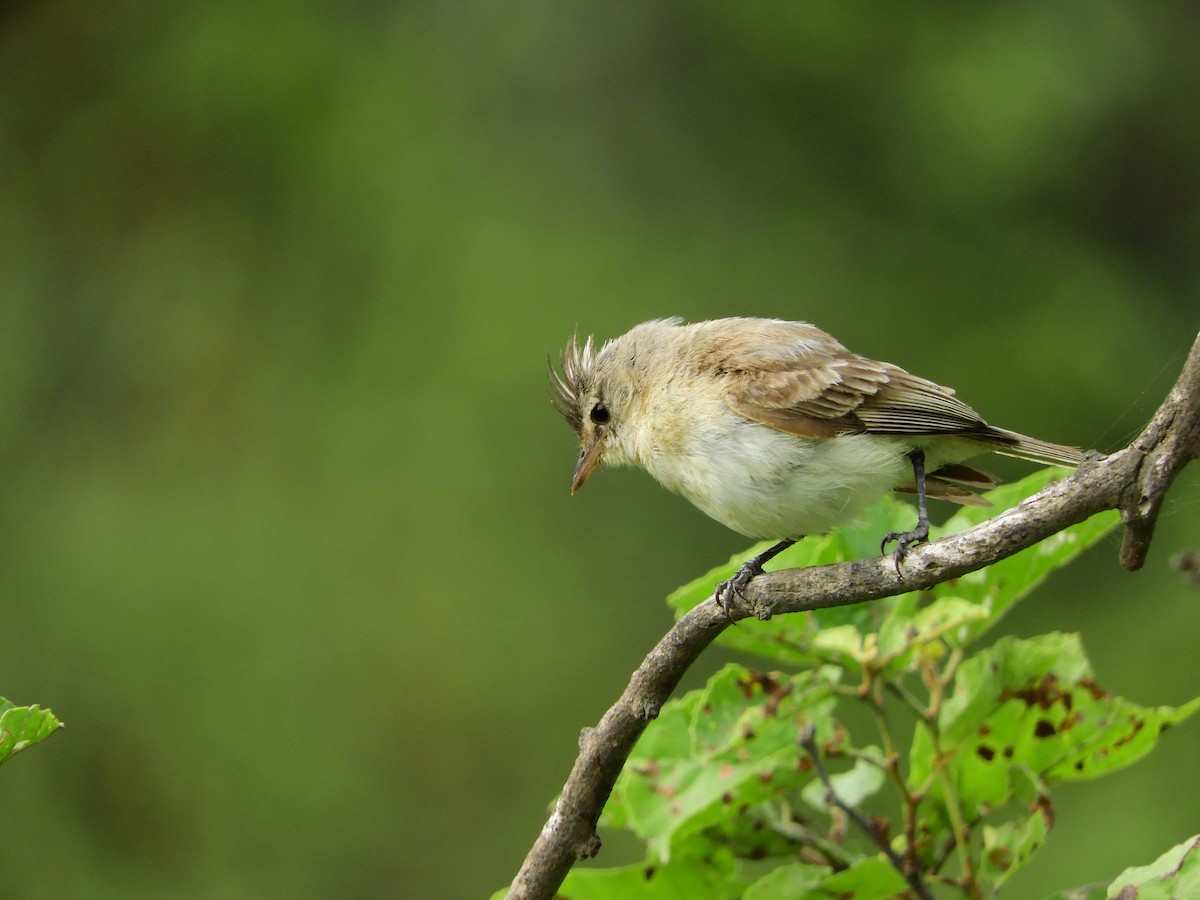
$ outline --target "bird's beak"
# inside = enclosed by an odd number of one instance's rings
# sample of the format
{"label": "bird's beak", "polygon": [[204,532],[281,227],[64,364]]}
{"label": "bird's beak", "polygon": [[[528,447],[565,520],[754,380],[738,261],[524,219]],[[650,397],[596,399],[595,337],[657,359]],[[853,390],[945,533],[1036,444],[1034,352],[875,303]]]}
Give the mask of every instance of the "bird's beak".
{"label": "bird's beak", "polygon": [[593,439],[591,443],[583,448],[572,479],[570,490],[572,495],[580,488],[599,463],[602,457],[604,449],[604,439],[598,436]]}

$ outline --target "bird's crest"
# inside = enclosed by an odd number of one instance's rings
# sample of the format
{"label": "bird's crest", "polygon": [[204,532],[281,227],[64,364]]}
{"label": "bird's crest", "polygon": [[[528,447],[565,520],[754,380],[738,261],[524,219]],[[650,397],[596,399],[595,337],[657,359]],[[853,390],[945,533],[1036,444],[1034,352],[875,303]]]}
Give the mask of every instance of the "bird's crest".
{"label": "bird's crest", "polygon": [[593,338],[589,336],[581,347],[576,335],[572,335],[561,356],[561,375],[548,357],[547,362],[551,388],[550,398],[554,406],[577,433],[581,433],[583,420],[583,403],[591,382],[595,358]]}

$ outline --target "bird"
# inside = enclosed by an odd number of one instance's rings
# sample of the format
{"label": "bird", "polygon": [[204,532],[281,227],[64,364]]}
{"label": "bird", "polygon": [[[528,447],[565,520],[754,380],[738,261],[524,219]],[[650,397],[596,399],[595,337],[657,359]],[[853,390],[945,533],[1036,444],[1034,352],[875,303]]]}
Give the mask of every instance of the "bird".
{"label": "bird", "polygon": [[894,541],[897,575],[908,549],[929,539],[928,497],[973,505],[989,505],[977,492],[995,486],[997,477],[963,462],[988,451],[1042,464],[1075,466],[1084,459],[1081,450],[990,425],[950,389],[891,364],[855,354],[814,324],[770,318],[734,317],[688,323],[677,317],[646,321],[598,347],[593,337],[568,339],[557,369],[548,358],[551,401],[579,438],[580,451],[569,488],[574,495],[599,466],[641,466],[667,489],[684,497],[710,517],[748,538],[777,540],[717,587],[714,598],[724,610],[773,557],[806,535],[818,535],[857,519],[885,493],[897,491],[917,494],[918,520],[913,530],[884,535],[881,553]]}

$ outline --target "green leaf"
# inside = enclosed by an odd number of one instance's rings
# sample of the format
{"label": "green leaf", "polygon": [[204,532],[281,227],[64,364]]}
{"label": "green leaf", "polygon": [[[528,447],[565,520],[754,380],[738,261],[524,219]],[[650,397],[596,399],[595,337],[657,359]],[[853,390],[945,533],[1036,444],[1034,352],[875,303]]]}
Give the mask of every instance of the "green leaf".
{"label": "green leaf", "polygon": [[16,706],[4,698],[0,698],[0,764],[17,752],[48,737],[64,726],[48,709],[44,710],[37,706]]}
{"label": "green leaf", "polygon": [[753,672],[741,666],[729,665],[712,677],[705,688],[665,705],[658,719],[647,728],[617,782],[602,821],[607,826],[628,827],[645,840],[660,860],[667,861],[686,838],[712,826],[729,827],[740,811],[779,797],[811,777],[799,764],[801,752],[796,741],[797,728],[804,722],[813,721],[819,735],[832,740],[833,683],[839,673],[829,668],[788,676]]}
{"label": "green leaf", "polygon": [[823,889],[836,897],[850,897],[854,900],[889,900],[908,890],[909,885],[905,879],[888,860],[881,856],[866,858],[847,869],[826,878],[822,884]]}
{"label": "green leaf", "polygon": [[979,874],[984,883],[989,883],[997,889],[1025,865],[1045,841],[1051,826],[1048,807],[1038,803],[1029,817],[1022,821],[1008,821],[997,827],[987,826],[983,828],[981,861],[979,867]]}
{"label": "green leaf", "polygon": [[736,809],[728,816],[703,832],[704,838],[717,842],[726,847],[738,858],[752,860],[795,859],[798,848],[820,839],[822,835],[794,822],[791,803],[785,798],[773,798],[765,802]]}
{"label": "green leaf", "polygon": [[637,802],[629,803],[630,783],[638,767],[646,768],[658,759],[688,759],[691,755],[691,723],[696,709],[703,700],[700,691],[692,691],[682,697],[664,704],[658,716],[648,727],[636,746],[617,781],[612,795],[603,812],[602,824],[612,827],[635,829],[630,815],[636,818],[640,811]]}
{"label": "green leaf", "polygon": [[963,599],[951,596],[941,596],[924,607],[911,612],[903,611],[899,605],[894,606],[880,630],[879,645],[886,668],[895,674],[912,668],[915,654],[921,652],[941,656],[945,651],[945,644],[958,644],[966,626],[988,618],[988,612],[980,606]]}
{"label": "green leaf", "polygon": [[1107,896],[1113,900],[1121,897],[1136,896],[1138,900],[1171,900],[1200,897],[1200,836],[1195,836],[1166,852],[1150,865],[1126,869],[1109,887]]}
{"label": "green leaf", "polygon": [[[1107,693],[1098,687],[1077,635],[1051,634],[1029,639],[1006,638],[962,664],[955,677],[953,694],[945,701],[939,716],[939,736],[936,743],[927,729],[919,728],[914,738],[909,779],[915,790],[929,781],[931,773],[940,768],[950,780],[967,819],[1013,799],[1019,787],[1030,785],[1028,773],[1046,784],[1098,776],[1134,762],[1152,748],[1162,730],[1192,715],[1200,706],[1200,697],[1181,707],[1143,707]],[[941,783],[935,779],[930,792],[944,799]],[[1042,789],[1035,783],[1028,792],[1036,793]]]}
{"label": "green leaf", "polygon": [[[986,616],[965,623],[962,629],[950,635],[952,646],[963,646],[978,638],[1019,601],[1039,585],[1052,571],[1067,564],[1085,550],[1105,537],[1120,521],[1117,511],[1105,511],[1053,535],[1033,546],[984,569],[935,586],[932,590],[934,597],[953,597],[968,601],[986,612]],[[937,535],[957,533],[995,516],[999,512],[1013,507],[1070,471],[1062,468],[1046,468],[1033,473],[1017,482],[999,486],[985,495],[992,504],[991,508],[965,507],[936,531]]]}
{"label": "green leaf", "polygon": [[707,856],[680,856],[667,863],[652,860],[632,865],[605,869],[577,867],[571,871],[555,896],[564,900],[612,900],[623,897],[651,900],[683,900],[698,897],[734,900],[746,891],[747,879],[738,874],[734,861],[722,850],[709,848]]}
{"label": "green leaf", "polygon": [[[830,775],[830,782],[839,799],[851,806],[858,807],[864,801],[878,793],[885,783],[885,773],[880,765],[862,757],[855,759],[855,764],[850,770]],[[821,781],[813,780],[802,790],[802,798],[817,810],[826,811],[830,806],[827,797],[827,788]],[[878,747],[866,747],[861,749],[860,753],[873,759],[882,759],[883,753]]]}
{"label": "green leaf", "polygon": [[830,871],[826,868],[796,863],[778,867],[752,884],[743,895],[743,900],[795,900],[818,890]]}

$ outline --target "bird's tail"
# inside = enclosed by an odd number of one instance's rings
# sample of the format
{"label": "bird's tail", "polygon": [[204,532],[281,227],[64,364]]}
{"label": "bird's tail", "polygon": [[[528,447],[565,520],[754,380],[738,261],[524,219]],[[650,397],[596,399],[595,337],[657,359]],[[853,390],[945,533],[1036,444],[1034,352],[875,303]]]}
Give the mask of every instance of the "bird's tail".
{"label": "bird's tail", "polygon": [[1030,461],[1051,465],[1077,466],[1084,458],[1083,452],[1077,448],[1044,441],[1002,428],[990,427],[989,431],[996,443],[993,452]]}

